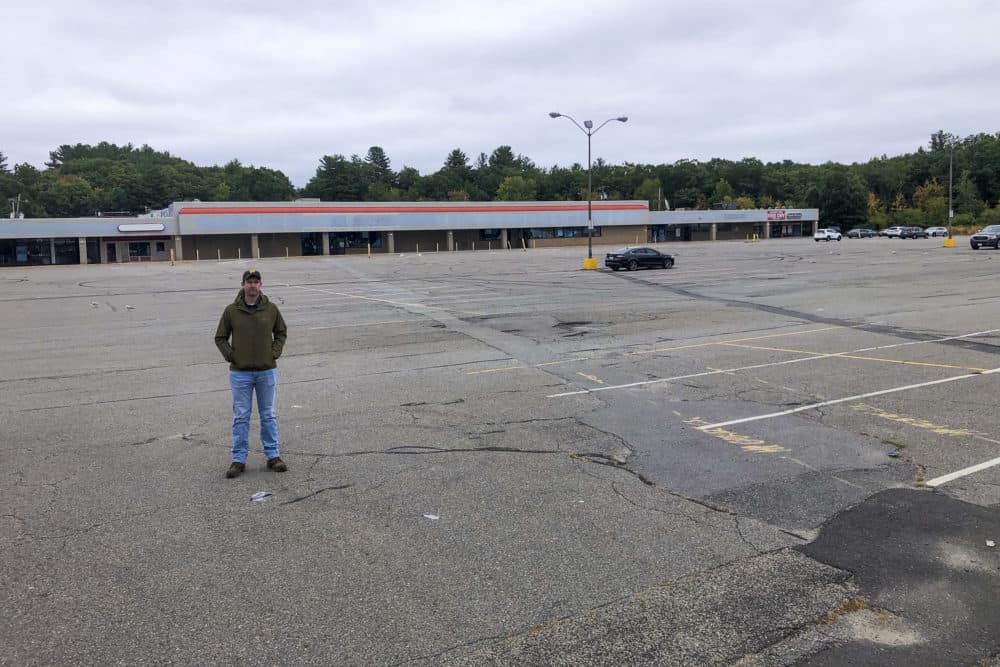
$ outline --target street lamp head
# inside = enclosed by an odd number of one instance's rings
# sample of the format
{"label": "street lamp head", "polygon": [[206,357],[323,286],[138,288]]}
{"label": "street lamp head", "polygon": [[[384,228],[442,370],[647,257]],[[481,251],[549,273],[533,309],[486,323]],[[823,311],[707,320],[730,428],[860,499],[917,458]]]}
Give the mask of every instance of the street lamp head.
{"label": "street lamp head", "polygon": [[585,120],[583,124],[585,128],[590,129],[593,127],[593,122],[590,120]]}
{"label": "street lamp head", "polygon": [[550,112],[549,115],[552,118],[557,118],[561,116],[562,116],[562,114],[558,112]]}
{"label": "street lamp head", "polygon": [[628,121],[628,117],[626,116],[621,116],[616,118],[617,121],[624,123]]}

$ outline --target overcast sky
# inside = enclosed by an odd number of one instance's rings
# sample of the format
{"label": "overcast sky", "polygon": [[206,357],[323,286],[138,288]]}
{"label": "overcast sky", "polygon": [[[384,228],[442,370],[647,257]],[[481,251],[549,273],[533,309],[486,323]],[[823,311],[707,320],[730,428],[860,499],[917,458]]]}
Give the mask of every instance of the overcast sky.
{"label": "overcast sky", "polygon": [[569,114],[581,122],[628,115],[627,124],[611,123],[593,137],[593,155],[614,163],[670,163],[683,159],[758,157],[764,161],[851,162],[915,151],[939,128],[958,135],[1000,132],[1000,3],[993,0],[801,0],[431,1],[247,0],[50,0],[32,3],[8,1],[2,10],[3,66],[0,70],[0,148],[11,165],[25,161],[42,168],[50,151],[63,144],[108,142],[146,144],[204,166],[238,160],[284,171],[298,187],[307,183],[323,154],[364,155],[372,144],[383,147],[396,170],[408,165],[425,174],[438,170],[450,150],[460,147],[471,159],[505,144],[544,167],[586,162],[586,137],[566,119],[549,119],[550,110]]}

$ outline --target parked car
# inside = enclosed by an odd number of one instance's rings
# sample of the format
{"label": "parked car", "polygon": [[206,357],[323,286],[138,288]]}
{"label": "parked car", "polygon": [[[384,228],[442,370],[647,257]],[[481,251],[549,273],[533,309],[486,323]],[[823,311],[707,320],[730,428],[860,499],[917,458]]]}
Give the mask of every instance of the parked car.
{"label": "parked car", "polygon": [[840,232],[830,228],[823,229],[818,229],[814,234],[814,239],[817,243],[822,240],[829,241],[834,240],[841,241],[842,236]]}
{"label": "parked car", "polygon": [[847,232],[846,236],[849,238],[872,238],[878,236],[878,234],[875,230],[864,228],[853,228]]}
{"label": "parked car", "polygon": [[990,225],[975,234],[970,239],[970,244],[973,249],[977,249],[981,246],[991,246],[994,248],[1000,248],[1000,225]]}
{"label": "parked car", "polygon": [[900,238],[928,238],[927,231],[920,227],[902,227],[900,233]]}
{"label": "parked car", "polygon": [[946,227],[934,226],[936,227],[930,227],[925,230],[930,238],[941,236],[939,237],[948,237],[948,231]]}
{"label": "parked car", "polygon": [[641,268],[659,268],[668,269],[674,265],[674,256],[659,251],[653,248],[645,247],[624,247],[606,254],[605,266],[615,271],[625,268],[631,271]]}
{"label": "parked car", "polygon": [[889,238],[899,238],[901,234],[903,228],[899,226],[894,226],[886,229],[880,232],[880,235]]}

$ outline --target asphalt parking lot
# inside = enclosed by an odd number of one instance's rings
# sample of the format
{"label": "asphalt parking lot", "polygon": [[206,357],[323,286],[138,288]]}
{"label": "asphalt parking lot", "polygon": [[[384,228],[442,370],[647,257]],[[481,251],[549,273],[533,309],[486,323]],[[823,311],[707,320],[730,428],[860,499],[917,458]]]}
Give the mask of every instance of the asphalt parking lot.
{"label": "asphalt parking lot", "polygon": [[[4,462],[0,476],[0,664],[342,664],[991,665],[1000,653],[1000,551],[1000,483],[1000,289],[1000,253],[930,240],[873,239],[818,244],[809,239],[659,245],[677,256],[673,270],[581,271],[585,249],[450,253],[2,269],[0,408]],[[219,316],[251,265],[290,325],[277,398],[282,451],[290,472],[267,472],[253,422],[247,474],[226,481],[231,415],[227,369],[212,341]],[[274,494],[264,502],[250,501],[258,490]]]}

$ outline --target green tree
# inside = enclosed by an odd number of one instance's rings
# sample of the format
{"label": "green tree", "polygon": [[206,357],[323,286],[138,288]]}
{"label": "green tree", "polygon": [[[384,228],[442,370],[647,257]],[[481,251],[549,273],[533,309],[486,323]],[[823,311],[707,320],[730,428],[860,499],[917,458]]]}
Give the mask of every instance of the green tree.
{"label": "green tree", "polygon": [[719,179],[716,183],[711,195],[711,199],[712,203],[724,202],[732,200],[734,193],[733,187],[724,179]]}
{"label": "green tree", "polygon": [[947,206],[946,189],[933,178],[914,190],[914,202],[932,224],[939,225],[947,225]]}
{"label": "green tree", "polygon": [[836,225],[846,228],[864,225],[867,221],[867,200],[868,190],[861,176],[842,165],[834,164],[823,165],[823,170],[809,197],[815,207],[819,208],[823,224]]}
{"label": "green tree", "polygon": [[497,194],[497,199],[503,201],[534,201],[537,197],[537,183],[532,179],[526,179],[522,176],[518,175],[514,175],[505,177],[498,187]]}
{"label": "green tree", "polygon": [[986,206],[980,197],[978,190],[968,171],[964,171],[957,185],[957,193],[953,204],[957,213],[967,213],[977,217]]}
{"label": "green tree", "polygon": [[45,174],[40,182],[35,197],[43,207],[47,216],[56,217],[79,217],[92,216],[96,214],[96,196],[90,183],[84,178],[74,175],[61,176],[52,171]]}
{"label": "green tree", "polygon": [[362,179],[360,159],[347,160],[343,155],[337,154],[332,156],[328,155],[322,157],[316,173],[303,189],[302,194],[307,197],[317,197],[327,201],[357,201],[362,200],[362,193],[368,188]]}
{"label": "green tree", "polygon": [[661,194],[662,192],[662,187],[659,179],[653,178],[645,178],[639,186],[634,190],[632,198],[646,200],[649,204],[650,210],[660,210],[662,206]]}

